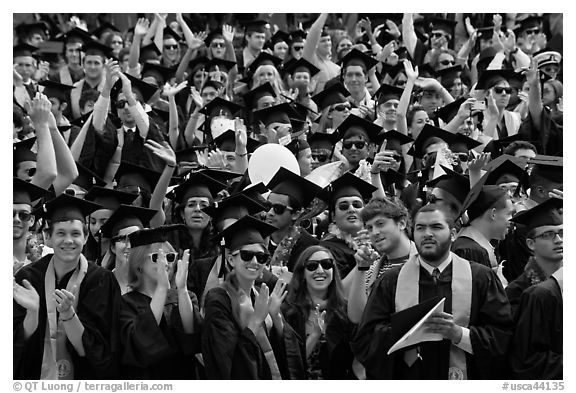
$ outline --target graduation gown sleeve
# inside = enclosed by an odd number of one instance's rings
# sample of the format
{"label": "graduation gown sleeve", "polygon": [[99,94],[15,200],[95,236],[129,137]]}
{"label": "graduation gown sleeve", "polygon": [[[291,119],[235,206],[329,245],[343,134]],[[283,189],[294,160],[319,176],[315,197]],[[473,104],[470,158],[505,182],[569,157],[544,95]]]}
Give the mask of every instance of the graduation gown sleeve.
{"label": "graduation gown sleeve", "polygon": [[522,295],[516,319],[516,328],[511,348],[510,361],[514,376],[519,379],[563,379],[563,342],[562,337],[563,327],[562,295],[555,279],[549,279],[544,282],[526,289]]}
{"label": "graduation gown sleeve", "polygon": [[452,251],[460,257],[469,261],[473,261],[482,265],[489,267],[491,267],[490,260],[487,251],[483,248],[477,243],[473,240],[466,237],[460,237],[454,241],[452,247]]}

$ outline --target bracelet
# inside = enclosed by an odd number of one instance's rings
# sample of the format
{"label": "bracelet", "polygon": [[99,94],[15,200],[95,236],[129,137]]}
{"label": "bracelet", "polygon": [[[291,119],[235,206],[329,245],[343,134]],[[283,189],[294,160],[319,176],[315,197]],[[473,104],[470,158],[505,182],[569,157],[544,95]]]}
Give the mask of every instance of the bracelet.
{"label": "bracelet", "polygon": [[240,157],[242,157],[247,156],[248,152],[241,154],[237,152],[235,152],[236,155]]}
{"label": "bracelet", "polygon": [[373,175],[379,175],[380,173],[380,171],[376,172],[371,171],[369,172]]}
{"label": "bracelet", "polygon": [[76,315],[75,311],[74,311],[71,317],[67,319],[64,319],[60,318],[60,321],[65,322],[72,320]]}

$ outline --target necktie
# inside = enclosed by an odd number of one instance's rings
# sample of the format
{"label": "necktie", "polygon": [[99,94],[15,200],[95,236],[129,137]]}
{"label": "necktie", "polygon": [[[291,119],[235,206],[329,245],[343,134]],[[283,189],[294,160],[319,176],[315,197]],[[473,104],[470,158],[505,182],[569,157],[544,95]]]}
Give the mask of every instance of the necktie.
{"label": "necktie", "polygon": [[432,273],[432,277],[434,281],[434,284],[437,285],[437,281],[440,276],[440,272],[438,268],[434,268],[433,272]]}

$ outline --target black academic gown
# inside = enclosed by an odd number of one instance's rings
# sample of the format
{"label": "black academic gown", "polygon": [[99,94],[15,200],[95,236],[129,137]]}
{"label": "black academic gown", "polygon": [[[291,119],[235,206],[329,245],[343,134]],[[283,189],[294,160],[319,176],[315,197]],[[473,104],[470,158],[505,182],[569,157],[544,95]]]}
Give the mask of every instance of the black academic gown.
{"label": "black academic gown", "polygon": [[[85,354],[84,358],[79,356],[71,343],[67,340],[67,348],[74,364],[74,379],[114,379],[120,377],[118,373],[119,347],[119,321],[120,289],[114,275],[109,271],[89,262],[87,272],[80,286],[78,304],[75,311],[85,329],[82,338]],[[23,337],[23,322],[27,311],[13,301],[13,343],[14,347],[13,370],[14,379],[40,379],[47,319],[44,279],[52,253],[38,261],[22,268],[16,273],[16,281],[21,284],[23,279],[27,279],[38,292],[40,299],[39,319],[36,331],[26,341]],[[69,272],[56,285],[56,289],[65,288],[74,272]]]}
{"label": "black academic gown", "polygon": [[[301,228],[301,235],[294,245],[286,265],[289,271],[292,272],[300,254],[307,248],[313,245],[319,244],[319,240],[312,236],[305,230]],[[270,242],[268,248],[271,255],[273,255],[277,247]]]}
{"label": "black academic gown", "polygon": [[519,305],[522,293],[528,288],[533,285],[535,285],[548,279],[542,270],[532,258],[531,258],[526,265],[525,270],[520,276],[513,281],[509,283],[505,290],[511,306],[512,308],[513,316],[515,316]]}
{"label": "black academic gown", "polygon": [[452,252],[465,259],[471,261],[478,263],[490,268],[491,265],[488,253],[482,246],[472,239],[465,237],[458,237],[454,242],[451,248]]}
{"label": "black academic gown", "polygon": [[[448,379],[450,340],[420,343],[420,353],[423,360],[417,360],[409,369],[404,360],[405,350],[399,350],[388,356],[386,354],[392,345],[391,316],[395,311],[395,292],[401,265],[385,272],[375,284],[369,296],[366,307],[352,343],[352,349],[357,358],[365,366],[367,379]],[[479,264],[471,262],[472,276],[472,293],[470,323],[470,338],[474,355],[466,354],[468,379],[495,379],[508,377],[501,374],[505,367],[505,357],[512,334],[513,322],[509,304],[500,280],[492,270]],[[451,264],[441,273],[436,286],[431,276],[422,266],[420,269],[419,302],[436,297],[446,297],[444,312],[452,313],[452,295],[451,290],[452,266]]]}
{"label": "black academic gown", "polygon": [[[236,318],[231,299],[224,287],[216,287],[207,292],[204,305],[205,309],[205,316],[202,334],[202,351],[207,379],[220,379],[227,380],[238,379],[251,380],[272,378],[271,370],[253,332],[248,327],[242,328]],[[270,330],[268,336],[282,379],[294,379],[298,375],[297,360],[299,353],[298,344],[295,332],[288,324],[284,324],[284,330],[282,335],[278,335],[274,326]]]}
{"label": "black academic gown", "polygon": [[513,376],[519,379],[541,380],[546,379],[563,380],[563,299],[561,290],[557,282],[553,277],[539,284],[526,289],[522,295],[515,321],[516,327],[511,347],[510,361],[513,372]]}
{"label": "black academic gown", "polygon": [[195,354],[200,352],[200,342],[201,320],[196,296],[190,292],[194,314],[194,333],[188,334],[184,332],[177,302],[177,293],[170,291],[160,324],[158,324],[150,307],[151,297],[136,291],[132,291],[122,296],[121,314],[120,319],[121,324],[122,360],[122,378],[127,379],[139,379],[143,380],[170,379],[196,379]]}
{"label": "black academic gown", "polygon": [[[331,313],[326,319],[327,323],[326,328],[325,342],[320,349],[320,361],[322,374],[322,378],[331,380],[352,379],[356,379],[352,369],[353,356],[350,344],[353,334],[354,325],[346,317],[342,318],[335,313]],[[299,379],[307,379],[306,372],[307,368],[306,353],[306,318],[298,308],[293,305],[284,302],[282,306],[282,312],[286,323],[290,324],[297,334],[300,353],[299,358],[302,362],[299,368]]]}
{"label": "black academic gown", "polygon": [[508,232],[503,240],[499,242],[497,249],[502,261],[504,261],[502,271],[504,276],[508,282],[512,282],[523,273],[527,262],[531,256],[531,252],[526,243],[526,236],[527,232],[524,225],[516,225],[515,229]]}
{"label": "black academic gown", "polygon": [[336,237],[328,237],[320,242],[320,244],[330,250],[332,253],[341,278],[345,278],[349,273],[356,265],[356,261],[354,257],[356,251],[350,248],[345,241]]}

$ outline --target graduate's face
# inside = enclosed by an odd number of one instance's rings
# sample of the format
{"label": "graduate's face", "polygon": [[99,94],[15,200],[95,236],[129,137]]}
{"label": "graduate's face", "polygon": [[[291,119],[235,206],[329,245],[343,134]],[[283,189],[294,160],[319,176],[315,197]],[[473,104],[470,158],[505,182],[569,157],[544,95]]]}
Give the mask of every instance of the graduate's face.
{"label": "graduate's face", "polygon": [[[367,158],[369,153],[368,144],[364,137],[356,135],[345,139],[343,142],[342,154],[348,161],[352,165],[356,165],[363,159]],[[357,146],[364,145],[360,148]]]}
{"label": "graduate's face", "polygon": [[304,45],[304,42],[296,42],[291,45],[291,55],[297,60],[301,58],[302,58]]}
{"label": "graduate's face", "polygon": [[257,32],[253,32],[246,36],[247,44],[247,46],[252,50],[256,51],[257,50],[262,50],[263,47],[265,42],[265,33]]}
{"label": "graduate's face", "polygon": [[[128,103],[126,102],[123,108],[117,108],[117,112],[118,116],[124,125],[132,127],[135,123],[135,121],[134,117],[131,112],[130,112]],[[119,93],[117,98],[117,102],[124,101],[126,101],[126,95],[125,97],[124,93]]]}
{"label": "graduate's face", "polygon": [[344,74],[344,82],[347,89],[352,93],[358,93],[364,91],[366,83],[367,78],[365,73],[363,67],[358,65],[351,65],[347,66]]}
{"label": "graduate's face", "polygon": [[[148,246],[148,250],[145,254],[144,258],[144,262],[142,265],[142,272],[143,276],[149,279],[153,282],[157,282],[157,277],[159,265],[159,260],[166,258],[166,254],[175,252],[174,248],[167,241],[162,243],[155,243]],[[158,253],[158,260],[153,263],[152,254]],[[168,263],[169,266],[172,263]]]}
{"label": "graduate's face", "polygon": [[311,151],[310,147],[298,152],[298,163],[300,170],[301,176],[306,176],[311,173],[312,167],[311,169],[312,157]]}
{"label": "graduate's face", "polygon": [[399,100],[395,99],[391,99],[378,106],[378,115],[384,118],[385,121],[390,122],[395,122],[397,118],[397,109],[399,104]]}
{"label": "graduate's face", "polygon": [[65,54],[67,61],[69,64],[80,65],[81,63],[81,52],[80,50],[82,46],[82,43],[78,42],[72,42],[66,44],[66,50]]}
{"label": "graduate's face", "polygon": [[563,229],[563,225],[556,225],[552,226],[545,226],[534,228],[534,236],[526,241],[528,246],[536,258],[542,259],[553,262],[559,262],[563,260],[563,238],[556,234],[552,239],[546,238],[546,233],[551,231],[556,232]]}
{"label": "graduate's face", "polygon": [[111,245],[115,254],[116,266],[127,262],[130,253],[131,247],[128,235],[141,229],[143,229],[137,226],[128,226],[130,227],[123,228],[119,230],[117,236],[118,240],[114,241]]}
{"label": "graduate's face", "polygon": [[[306,267],[304,270],[304,276],[308,291],[317,293],[327,291],[333,279],[333,274],[334,268],[324,269],[320,263],[318,263],[318,267],[313,271],[309,271]],[[334,262],[332,258],[326,251],[317,251],[309,257],[309,258],[305,263],[305,265],[315,262],[325,260],[331,260],[333,264]]]}
{"label": "graduate's face", "polygon": [[182,217],[185,223],[190,229],[201,230],[205,229],[208,225],[210,220],[210,216],[209,216],[202,211],[202,209],[207,208],[210,204],[210,200],[206,197],[190,197],[187,201],[185,206],[182,212]]}
{"label": "graduate's face", "polygon": [[274,66],[270,65],[263,65],[259,67],[258,68],[255,74],[256,79],[259,83],[259,85],[266,84],[264,83],[268,82],[272,83],[275,79]]}
{"label": "graduate's face", "polygon": [[171,61],[175,61],[178,59],[179,55],[179,51],[178,42],[173,38],[163,39],[163,44],[164,46],[162,55],[168,60]]}
{"label": "graduate's face", "polygon": [[266,222],[279,228],[280,229],[285,229],[292,225],[293,221],[293,211],[290,205],[289,199],[288,195],[278,194],[271,192],[268,197],[268,202],[273,205],[282,205],[287,207],[282,214],[277,214],[273,207],[270,208],[266,215]]}
{"label": "graduate's face", "polygon": [[437,108],[442,107],[443,101],[439,92],[435,91],[423,91],[420,101],[420,105],[424,108],[428,115],[431,115]]}
{"label": "graduate's face", "polygon": [[90,79],[100,79],[103,75],[104,65],[102,57],[98,55],[86,55],[84,59],[84,69],[86,76]]}
{"label": "graduate's face", "polygon": [[392,218],[382,215],[378,215],[365,222],[365,228],[369,234],[372,246],[381,254],[388,254],[394,250],[401,243],[399,243],[406,226],[405,220],[396,221]]}
{"label": "graduate's face", "polygon": [[510,84],[506,81],[501,81],[496,85],[492,88],[492,92],[495,102],[495,103],[499,110],[505,108],[508,104],[510,100],[510,93],[502,89],[510,89]]}
{"label": "graduate's face", "polygon": [[[32,209],[30,205],[26,204],[13,204],[13,240],[20,239],[28,233],[28,229],[34,224],[34,218],[31,214]],[[19,216],[20,216],[21,212],[25,214],[30,214],[30,219],[25,220],[21,220]]]}
{"label": "graduate's face", "polygon": [[446,258],[448,254],[455,235],[454,231],[450,229],[443,212],[437,210],[433,211],[421,212],[415,216],[414,233],[414,239],[419,255],[427,262],[440,264]]}
{"label": "graduate's face", "polygon": [[22,76],[25,81],[32,77],[36,69],[36,62],[33,57],[29,56],[18,56],[14,58],[14,63],[16,66],[16,71]]}
{"label": "graduate's face", "polygon": [[349,102],[346,101],[343,103],[332,104],[328,110],[327,117],[332,120],[332,128],[336,128],[350,115],[351,105]]}
{"label": "graduate's face", "polygon": [[412,121],[409,127],[413,138],[416,139],[426,124],[429,123],[429,117],[426,111],[422,110],[418,110],[420,111],[415,112],[414,117],[413,115]]}
{"label": "graduate's face", "polygon": [[78,220],[67,221],[54,223],[51,234],[49,235],[52,247],[54,251],[54,256],[60,261],[66,263],[76,263],[82,252],[83,247],[87,239],[87,234],[84,233],[84,224]]}
{"label": "graduate's face", "polygon": [[319,41],[317,48],[318,53],[323,56],[330,55],[332,51],[332,43],[331,38],[328,34],[327,36],[322,36]]}
{"label": "graduate's face", "polygon": [[344,232],[354,236],[364,226],[360,216],[360,212],[364,204],[361,198],[357,196],[350,196],[348,197],[343,197],[336,199],[334,213],[334,222],[339,229]]}
{"label": "graduate's face", "polygon": [[550,106],[552,106],[556,101],[556,94],[552,84],[548,83],[544,83],[542,91],[542,101],[543,105]]}
{"label": "graduate's face", "polygon": [[16,175],[19,179],[29,182],[31,181],[36,169],[36,162],[34,161],[24,161],[17,164],[18,165]]}
{"label": "graduate's face", "polygon": [[493,221],[491,227],[493,231],[492,239],[500,240],[504,239],[509,227],[510,220],[515,210],[512,201],[507,197],[505,207],[498,209],[493,209],[492,215]]}
{"label": "graduate's face", "polygon": [[223,37],[219,37],[213,39],[210,44],[210,48],[213,58],[222,59],[224,59],[225,54],[226,50],[225,41]]}
{"label": "graduate's face", "polygon": [[288,45],[283,41],[282,41],[275,44],[273,52],[274,56],[278,57],[284,60],[288,51]]}
{"label": "graduate's face", "polygon": [[113,211],[108,209],[101,209],[91,213],[89,223],[89,227],[91,234],[95,237],[100,229],[105,223],[112,214]]}
{"label": "graduate's face", "polygon": [[243,261],[241,254],[241,250],[259,253],[267,253],[267,250],[260,244],[251,244],[242,246],[237,250],[233,251],[229,256],[229,262],[233,267],[238,277],[247,281],[254,281],[262,274],[265,264],[260,264],[255,257],[254,257],[248,261]]}

